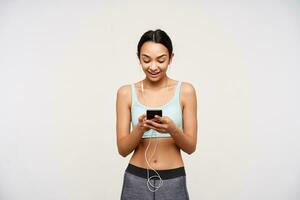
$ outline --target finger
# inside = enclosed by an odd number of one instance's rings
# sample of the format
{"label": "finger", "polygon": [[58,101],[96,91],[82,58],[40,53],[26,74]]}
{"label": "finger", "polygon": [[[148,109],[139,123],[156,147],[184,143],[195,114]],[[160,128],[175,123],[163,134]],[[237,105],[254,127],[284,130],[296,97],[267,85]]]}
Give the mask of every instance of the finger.
{"label": "finger", "polygon": [[143,117],[144,116],[141,116],[137,118],[139,119],[137,120],[142,121]]}
{"label": "finger", "polygon": [[147,119],[146,114],[144,114],[143,117],[143,121],[146,121]]}
{"label": "finger", "polygon": [[146,120],[146,124],[150,125],[157,128],[164,128],[164,125],[156,122],[152,120]]}
{"label": "finger", "polygon": [[148,128],[156,130],[156,127],[153,126],[149,124],[145,124],[144,126]]}
{"label": "finger", "polygon": [[167,134],[166,133],[164,129],[160,129],[150,125],[147,125],[147,127],[156,131],[163,134]]}
{"label": "finger", "polygon": [[160,121],[161,119],[162,118],[158,115],[155,115],[154,118]]}
{"label": "finger", "polygon": [[139,121],[143,121],[144,117],[145,119],[145,114],[141,115],[138,119]]}
{"label": "finger", "polygon": [[164,117],[158,116],[160,115],[155,115],[155,119],[158,119],[156,120],[162,123],[166,122],[165,121]]}

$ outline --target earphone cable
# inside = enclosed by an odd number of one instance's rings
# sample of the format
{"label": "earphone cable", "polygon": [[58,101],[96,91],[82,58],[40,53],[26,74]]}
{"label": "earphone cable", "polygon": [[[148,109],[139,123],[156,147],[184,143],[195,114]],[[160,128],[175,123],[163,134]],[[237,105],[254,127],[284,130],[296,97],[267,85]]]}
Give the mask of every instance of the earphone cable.
{"label": "earphone cable", "polygon": [[[151,144],[154,131],[151,129],[152,134],[151,135],[151,140],[150,140],[148,145],[145,151],[145,159],[147,163],[148,167],[147,168],[147,185],[148,189],[152,192],[154,192],[160,188],[163,184],[163,181],[161,177],[157,171],[153,168],[151,166],[147,159],[147,152],[150,145]],[[150,180],[155,177],[158,177],[160,180],[159,185],[157,186],[151,184]],[[157,140],[154,151],[153,152],[150,158],[150,162],[157,148],[159,141],[157,138],[154,140]],[[149,176],[149,168],[150,168],[158,175],[154,175],[150,177]],[[144,94],[143,80],[141,86],[142,94]],[[166,88],[168,91],[167,85],[168,87],[168,78],[166,84]],[[149,187],[149,183],[153,188],[155,188],[154,190]]]}

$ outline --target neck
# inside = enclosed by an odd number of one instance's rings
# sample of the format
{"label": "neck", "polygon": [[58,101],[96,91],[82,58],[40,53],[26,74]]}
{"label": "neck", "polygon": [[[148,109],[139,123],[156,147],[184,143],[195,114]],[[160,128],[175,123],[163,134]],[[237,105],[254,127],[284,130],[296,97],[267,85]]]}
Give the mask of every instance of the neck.
{"label": "neck", "polygon": [[154,89],[167,88],[169,79],[166,75],[166,77],[158,81],[156,81],[154,82],[146,78],[147,79],[142,80],[142,84],[144,89]]}

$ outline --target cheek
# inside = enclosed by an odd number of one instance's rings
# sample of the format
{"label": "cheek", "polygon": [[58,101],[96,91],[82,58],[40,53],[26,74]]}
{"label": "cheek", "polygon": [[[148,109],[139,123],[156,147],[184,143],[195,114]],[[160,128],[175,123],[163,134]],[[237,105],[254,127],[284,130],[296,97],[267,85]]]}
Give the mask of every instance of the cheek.
{"label": "cheek", "polygon": [[148,65],[142,64],[141,63],[141,67],[143,71],[147,70],[148,67],[146,66]]}
{"label": "cheek", "polygon": [[165,63],[161,68],[162,71],[167,71],[168,67],[167,63],[166,65]]}

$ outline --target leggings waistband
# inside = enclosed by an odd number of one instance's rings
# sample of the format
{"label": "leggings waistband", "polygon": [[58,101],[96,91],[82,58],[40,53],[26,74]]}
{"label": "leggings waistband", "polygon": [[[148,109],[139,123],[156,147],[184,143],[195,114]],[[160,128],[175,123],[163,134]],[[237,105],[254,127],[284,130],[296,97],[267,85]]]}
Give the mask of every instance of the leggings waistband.
{"label": "leggings waistband", "polygon": [[[149,177],[154,176],[156,176],[156,177],[153,177],[153,179],[160,179],[157,176],[157,172],[159,174],[159,175],[163,180],[168,179],[175,178],[181,176],[186,176],[185,169],[183,165],[182,167],[169,169],[159,170],[154,170],[150,169],[148,170],[149,174]],[[130,163],[129,163],[125,171],[140,177],[147,179],[147,170],[148,169],[139,167]],[[156,173],[154,172],[157,171]]]}

